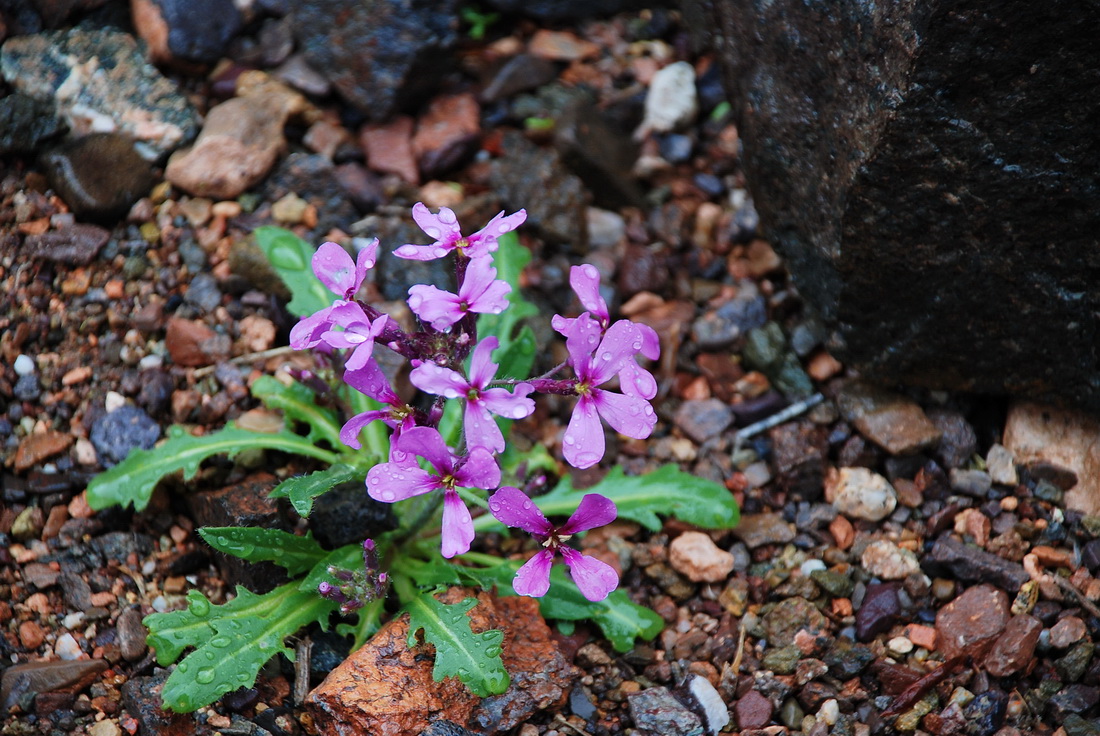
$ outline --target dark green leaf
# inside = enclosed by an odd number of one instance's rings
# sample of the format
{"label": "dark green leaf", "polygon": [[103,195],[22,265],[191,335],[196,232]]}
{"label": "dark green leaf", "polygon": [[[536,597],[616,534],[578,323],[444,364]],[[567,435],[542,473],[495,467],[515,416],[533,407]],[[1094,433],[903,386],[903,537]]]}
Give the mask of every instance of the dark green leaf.
{"label": "dark green leaf", "polygon": [[311,512],[314,499],[322,495],[337,485],[357,480],[362,481],[365,477],[366,470],[354,465],[339,462],[326,468],[307,475],[291,477],[283,481],[270,492],[269,498],[288,498],[295,511],[302,517],[308,517]]}
{"label": "dark green leaf", "polygon": [[207,543],[220,552],[238,557],[250,562],[270,561],[284,567],[290,576],[296,576],[309,570],[328,553],[310,536],[297,536],[280,530],[249,527],[205,527],[198,531]]}
{"label": "dark green leaf", "polygon": [[262,375],[252,384],[251,393],[269,408],[281,410],[288,420],[304,424],[310,429],[305,438],[311,441],[327,440],[333,447],[339,450],[346,449],[339,439],[340,424],[333,410],[318,406],[316,393],[302,383],[295,381],[287,385],[272,376]]}
{"label": "dark green leaf", "polygon": [[432,593],[426,592],[405,603],[410,617],[408,644],[411,648],[417,645],[417,632],[423,629],[425,641],[435,646],[435,661],[432,678],[437,682],[448,676],[458,677],[472,692],[481,697],[503,693],[511,682],[501,659],[503,632],[497,629],[474,634],[467,612],[477,604],[477,598],[467,598],[458,604],[444,604],[437,600]]}

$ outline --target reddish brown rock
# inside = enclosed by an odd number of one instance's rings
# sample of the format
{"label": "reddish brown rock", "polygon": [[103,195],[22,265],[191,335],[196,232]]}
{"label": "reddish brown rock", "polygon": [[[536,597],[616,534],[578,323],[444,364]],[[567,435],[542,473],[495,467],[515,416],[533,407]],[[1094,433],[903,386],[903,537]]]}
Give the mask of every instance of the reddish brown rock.
{"label": "reddish brown rock", "polygon": [[[368,733],[377,736],[416,736],[435,719],[444,718],[487,734],[503,732],[528,719],[536,710],[557,707],[564,702],[579,671],[565,660],[550,637],[550,630],[538,611],[538,602],[526,597],[498,598],[484,592],[477,594],[479,604],[469,612],[474,632],[497,628],[504,630],[503,662],[511,677],[511,685],[506,693],[480,700],[454,677],[434,683],[432,673],[434,658],[431,645],[407,647],[408,619],[407,614],[388,623],[372,639],[337,668],[306,698],[321,733],[332,736]],[[444,603],[455,603],[473,594],[469,590],[454,588],[439,597]]]}
{"label": "reddish brown rock", "polygon": [[93,682],[99,674],[109,666],[105,660],[79,660],[73,661],[35,662],[14,665],[5,670],[0,681],[0,712],[7,714],[10,708],[18,703],[29,693],[52,692],[79,692]]}
{"label": "reddish brown rock", "polygon": [[936,623],[938,648],[949,658],[965,653],[977,656],[991,646],[1007,625],[1009,616],[1009,603],[1007,594],[988,584],[981,584],[968,589],[941,609],[937,614]]}
{"label": "reddish brown rock", "polygon": [[994,677],[1006,677],[1024,668],[1030,662],[1043,627],[1041,622],[1033,616],[1024,614],[1013,617],[1008,623],[1004,631],[991,648],[984,661],[984,667]]}
{"label": "reddish brown rock", "polygon": [[764,696],[754,690],[752,690],[736,702],[735,709],[738,724],[741,729],[763,728],[770,722],[773,710],[771,702]]}
{"label": "reddish brown rock", "polygon": [[413,119],[401,115],[385,125],[366,125],[360,130],[359,139],[367,158],[369,168],[375,172],[396,174],[409,183],[415,185],[419,184],[419,173],[412,145]]}
{"label": "reddish brown rock", "polygon": [[1086,625],[1081,618],[1074,616],[1067,616],[1056,623],[1050,630],[1050,645],[1056,648],[1064,649],[1080,641],[1087,633]]}
{"label": "reddish brown rock", "polygon": [[419,119],[415,135],[412,140],[412,148],[420,169],[427,176],[432,176],[456,165],[472,151],[480,135],[479,105],[472,94],[460,94],[438,97],[431,102],[425,114]]}
{"label": "reddish brown rock", "polygon": [[941,439],[941,433],[925,414],[919,405],[903,396],[860,382],[848,382],[838,397],[838,407],[845,419],[854,425],[862,434],[893,455],[907,455],[934,445]]}
{"label": "reddish brown rock", "polygon": [[68,449],[75,439],[72,435],[52,430],[46,432],[31,434],[21,441],[16,451],[14,459],[14,467],[17,472],[25,471],[42,461],[54,456]]}
{"label": "reddish brown rock", "polygon": [[214,362],[211,357],[204,349],[204,344],[208,344],[216,337],[216,333],[204,324],[200,322],[173,317],[168,322],[165,341],[166,347],[173,362],[181,366],[194,367],[209,365]]}

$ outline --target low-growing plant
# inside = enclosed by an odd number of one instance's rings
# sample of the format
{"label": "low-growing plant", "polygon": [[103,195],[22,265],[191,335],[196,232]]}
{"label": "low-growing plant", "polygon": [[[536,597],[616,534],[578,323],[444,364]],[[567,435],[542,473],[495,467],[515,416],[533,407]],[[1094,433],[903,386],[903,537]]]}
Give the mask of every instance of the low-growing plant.
{"label": "low-growing plant", "polygon": [[[186,480],[212,455],[267,449],[311,458],[321,467],[313,473],[286,478],[269,495],[286,499],[299,515],[309,518],[315,499],[339,484],[361,482],[376,501],[393,504],[399,526],[360,543],[327,550],[311,537],[265,528],[203,528],[199,534],[215,550],[253,562],[270,561],[285,568],[291,581],[261,596],[238,586],[234,597],[220,606],[193,589],[183,610],[150,614],[145,620],[159,665],[177,663],[161,693],[167,708],[191,711],[254,682],[259,670],[275,654],[295,657],[284,641],[314,621],[324,628],[339,616],[338,632],[352,637],[357,648],[398,608],[410,615],[410,646],[418,645],[418,634],[435,648],[434,677],[456,676],[480,697],[503,692],[510,682],[501,660],[502,631],[472,632],[467,614],[476,599],[448,605],[435,598],[442,586],[461,585],[539,598],[541,613],[567,631],[575,620],[593,621],[617,651],[628,651],[638,638],[651,639],[663,628],[661,617],[627,597],[613,568],[569,545],[574,536],[622,517],[657,532],[664,514],[704,528],[729,528],[739,519],[736,505],[726,488],[667,466],[643,476],[628,476],[615,467],[592,488],[576,491],[566,474],[548,493],[536,494],[560,468],[541,444],[522,451],[507,440],[511,423],[535,412],[534,393],[576,398],[561,444],[565,462],[580,469],[595,466],[605,453],[603,421],[626,436],[644,440],[658,422],[650,401],[658,394],[655,378],[638,362],[658,358],[658,336],[645,325],[611,320],[593,265],[573,267],[569,280],[584,311],[573,317],[554,315],[551,325],[565,338],[568,359],[545,375],[529,378],[537,349],[534,333],[522,322],[537,311],[519,292],[519,277],[530,256],[512,232],[527,218],[524,211],[494,217],[482,231],[463,237],[453,211],[443,207],[437,215],[417,203],[412,216],[435,243],[399,246],[394,255],[411,260],[450,258],[455,270],[456,294],[425,284],[410,287],[408,305],[418,322],[413,332],[356,295],[379,253],[376,239],[351,256],[337,243],[324,243],[317,251],[286,229],[259,228],[256,241],[294,294],[287,308],[301,319],[290,334],[291,347],[315,350],[318,369],[284,381],[266,375],[252,384],[252,395],[285,417],[285,427],[269,433],[232,425],[199,437],[174,426],[161,446],[137,452],[91,481],[87,498],[94,509],[117,504],[144,508],[161,478],[181,471]],[[477,533],[519,529],[535,538],[529,560],[505,559],[471,547]],[[411,362],[410,381],[428,400],[408,404],[393,390],[373,352],[388,348]],[[553,564],[560,555],[569,573]]]}

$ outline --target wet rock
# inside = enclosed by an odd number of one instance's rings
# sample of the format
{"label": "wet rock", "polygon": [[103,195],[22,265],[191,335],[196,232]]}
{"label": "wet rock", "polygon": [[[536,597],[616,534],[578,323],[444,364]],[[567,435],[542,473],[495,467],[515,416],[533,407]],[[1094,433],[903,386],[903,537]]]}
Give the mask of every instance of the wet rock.
{"label": "wet rock", "polygon": [[1054,695],[1050,700],[1050,713],[1057,723],[1063,722],[1070,713],[1083,714],[1100,702],[1100,689],[1078,683],[1070,685],[1061,692]]}
{"label": "wet rock", "polygon": [[1033,478],[1049,480],[1067,492],[1065,496],[1065,507],[1091,515],[1100,514],[1100,419],[1083,411],[1056,408],[1031,402],[1016,402],[1010,408],[1004,431],[1004,444],[1014,455],[1018,464],[1028,467]]}
{"label": "wet rock", "polygon": [[85,612],[93,606],[91,589],[88,583],[81,575],[74,573],[62,573],[59,580],[65,603],[71,610]]}
{"label": "wet rock", "polygon": [[155,180],[148,164],[139,154],[128,137],[112,133],[96,133],[79,138],[43,154],[40,160],[51,185],[78,217],[103,221],[111,220],[128,211],[132,204],[151,189]]}
{"label": "wet rock", "polygon": [[309,516],[310,528],[320,543],[330,549],[361,541],[397,527],[391,505],[370,499],[363,482],[351,482],[334,488],[315,500]]}
{"label": "wet rock", "polygon": [[[276,479],[270,473],[257,473],[236,484],[214,491],[201,492],[188,496],[187,500],[197,526],[217,527],[230,526],[252,526],[289,531],[290,526],[276,501],[268,498],[268,494],[276,484]],[[233,556],[215,553],[214,558],[228,585],[240,584],[257,593],[267,592],[286,580],[284,570],[268,562],[252,564]]]}
{"label": "wet rock", "polygon": [[637,158],[637,151],[629,139],[614,127],[592,100],[586,97],[577,97],[567,103],[555,125],[554,144],[564,162],[584,183],[593,196],[594,203],[598,206],[615,210],[629,206],[641,206],[643,199],[632,173],[632,168]]}
{"label": "wet rock", "polygon": [[833,506],[841,513],[854,518],[872,521],[880,521],[893,512],[897,504],[897,493],[885,478],[865,468],[854,467],[852,468],[841,468],[827,479],[826,498],[831,495]]}
{"label": "wet rock", "polygon": [[745,514],[733,531],[734,535],[741,539],[750,549],[767,544],[785,544],[795,538],[795,529],[790,523],[784,520],[782,515],[778,513],[761,513],[759,514]]}
{"label": "wet rock", "polygon": [[1031,660],[1043,626],[1039,620],[1032,616],[1023,613],[1010,619],[1003,632],[987,654],[983,665],[990,674],[996,677],[1006,677],[1026,667]]}
{"label": "wet rock", "polygon": [[435,178],[465,162],[476,150],[481,130],[478,103],[472,94],[445,95],[434,98],[418,121],[416,132],[412,140],[412,148],[420,170],[427,180]]}
{"label": "wet rock", "polygon": [[968,589],[941,609],[936,615],[937,645],[947,658],[965,654],[977,655],[991,646],[1007,625],[1009,616],[1009,602],[1006,593],[988,584],[981,584]]}
{"label": "wet rock", "polygon": [[557,70],[551,62],[526,53],[520,53],[508,60],[496,73],[480,95],[483,102],[491,103],[510,98],[518,93],[538,88],[553,81],[557,75]]}
{"label": "wet rock", "polygon": [[927,411],[927,417],[940,433],[941,437],[935,456],[945,468],[957,468],[963,466],[971,458],[977,447],[977,435],[961,412],[942,408],[935,408]]}
{"label": "wet rock", "polygon": [[734,708],[739,728],[743,729],[764,728],[771,720],[773,708],[770,700],[754,690],[750,691],[737,701]]}
{"label": "wet rock", "polygon": [[638,732],[642,736],[656,736],[660,735],[677,736],[703,736],[704,730],[701,721],[698,716],[683,705],[664,687],[654,687],[628,696],[628,704]]}
{"label": "wet rock", "polygon": [[48,101],[18,93],[14,93],[0,99],[0,155],[15,153],[29,153],[39,149],[42,143],[60,134],[64,129],[64,125],[55,115],[53,105]]}
{"label": "wet rock", "polygon": [[800,420],[779,426],[768,432],[772,443],[772,460],[780,487],[790,494],[806,500],[815,500],[821,495],[829,454],[828,430],[807,420]]}
{"label": "wet rock", "polygon": [[318,632],[312,635],[312,645],[310,651],[310,669],[313,679],[322,679],[343,662],[351,652],[350,646],[351,642],[347,637],[341,636],[330,630],[326,632]]}
{"label": "wet rock", "polygon": [[54,430],[49,430],[45,432],[30,434],[19,443],[14,456],[14,469],[18,472],[23,472],[38,464],[67,450],[72,444],[75,439],[72,435]]}
{"label": "wet rock", "polygon": [[117,618],[117,628],[120,650],[124,659],[129,662],[139,661],[147,652],[146,639],[148,633],[142,621],[142,615],[140,609],[133,607],[126,607]]}
{"label": "wet rock", "polygon": [[220,305],[222,296],[216,279],[210,273],[197,273],[191,281],[184,296],[184,301],[197,307],[205,312],[210,312]]}
{"label": "wet rock", "polygon": [[156,734],[160,736],[191,736],[197,732],[197,725],[190,714],[178,714],[164,709],[161,694],[164,684],[170,673],[166,671],[161,671],[155,675],[142,677],[131,677],[121,687],[122,705],[125,710],[137,723],[141,736]]}
{"label": "wet rock", "polygon": [[1000,728],[1004,721],[1007,709],[1008,695],[1001,690],[989,690],[980,694],[968,705],[964,709],[963,714],[967,724],[966,733],[970,736],[991,736]]}
{"label": "wet rock", "polygon": [[897,595],[902,586],[897,583],[873,583],[868,585],[861,604],[855,615],[857,639],[866,641],[890,629],[901,614],[901,604]]}
{"label": "wet rock", "polygon": [[849,576],[835,570],[811,570],[810,577],[821,589],[834,598],[848,598],[853,594],[854,584]]}
{"label": "wet rock", "polygon": [[644,118],[637,135],[641,137],[650,132],[669,132],[690,123],[694,118],[698,109],[695,82],[695,71],[691,64],[681,61],[665,66],[655,74],[651,82],[646,96]]}
{"label": "wet rock", "polygon": [[510,131],[504,134],[501,145],[510,154],[493,161],[490,172],[490,184],[510,210],[526,207],[528,215],[526,226],[532,227],[542,237],[555,243],[568,244],[573,253],[582,254],[587,251],[587,232],[585,215],[587,195],[579,178],[568,172],[555,151],[538,147],[518,132]]}
{"label": "wet rock", "polygon": [[542,20],[552,20],[569,21],[611,16],[635,5],[634,0],[489,0],[488,5],[506,13],[514,15],[521,15]]}
{"label": "wet rock", "polygon": [[399,0],[375,0],[365,3],[354,0],[329,0],[322,2],[310,1],[295,4],[291,17],[300,48],[310,65],[329,80],[340,95],[375,121],[389,119],[396,110],[425,97],[449,66],[446,54],[458,39],[456,1],[406,3]]}
{"label": "wet rock", "polygon": [[331,85],[328,80],[310,65],[302,54],[294,54],[271,73],[274,77],[297,90],[315,97],[325,97],[331,92]]}
{"label": "wet rock", "polygon": [[769,322],[763,326],[752,330],[748,333],[743,350],[743,355],[746,365],[764,373],[775,386],[785,395],[791,398],[805,398],[813,392],[813,385],[809,377],[802,368],[797,356],[787,348],[786,341],[781,327],[776,322]]}
{"label": "wet rock", "polygon": [[290,112],[287,97],[277,93],[259,93],[231,99],[212,108],[207,114],[201,133],[193,146],[171,156],[164,177],[174,185],[193,195],[215,199],[232,199],[259,182],[270,171],[286,146],[283,128]]}
{"label": "wet rock", "polygon": [[69,265],[89,265],[110,238],[110,231],[95,225],[79,223],[66,228],[36,235],[29,235],[25,238],[22,252],[32,258],[40,258]]}
{"label": "wet rock", "polygon": [[1062,724],[1066,732],[1067,736],[1100,736],[1100,726],[1094,721],[1089,721],[1076,714],[1068,714]]}
{"label": "wet rock", "polygon": [[1001,444],[994,444],[990,449],[986,457],[987,470],[993,483],[1009,486],[1015,486],[1018,482],[1018,477],[1015,460],[1015,454]]}
{"label": "wet rock", "polygon": [[1058,649],[1064,649],[1080,641],[1087,633],[1086,625],[1081,618],[1074,616],[1067,616],[1059,621],[1050,630],[1050,645]]}
{"label": "wet rock", "polygon": [[731,554],[717,547],[709,535],[701,532],[688,531],[675,538],[669,545],[669,562],[673,568],[694,582],[722,582],[727,578],[732,570],[734,560]]}
{"label": "wet rock", "polygon": [[441,719],[432,722],[428,728],[420,732],[419,736],[477,736],[461,726],[445,719]]}
{"label": "wet rock", "polygon": [[704,350],[717,350],[731,346],[740,336],[767,323],[767,309],[765,300],[753,282],[743,281],[738,284],[738,291],[735,297],[701,316],[692,324],[692,335]]}
{"label": "wet rock", "polygon": [[1059,678],[1064,682],[1076,682],[1083,677],[1094,654],[1095,646],[1091,641],[1084,640],[1071,647],[1066,654],[1054,662],[1055,668]]}
{"label": "wet rock", "polygon": [[[512,682],[505,694],[479,699],[454,677],[435,683],[432,678],[432,657],[425,655],[424,645],[408,648],[408,619],[405,615],[387,623],[374,637],[333,672],[309,696],[306,701],[322,731],[353,730],[360,733],[418,733],[440,716],[486,733],[504,732],[533,716],[541,708],[556,708],[565,702],[579,671],[565,660],[550,638],[550,631],[538,611],[538,602],[524,597],[496,598],[484,592],[477,594],[478,604],[470,613],[471,627],[476,633],[493,628],[505,630],[502,657]],[[446,603],[457,603],[470,595],[467,591],[453,588],[439,598]]]}
{"label": "wet rock", "polygon": [[151,449],[160,437],[160,426],[140,408],[130,405],[124,405],[114,411],[104,414],[93,424],[90,434],[90,439],[97,452],[97,456],[105,467],[110,467],[124,460],[133,449]]}
{"label": "wet rock", "polygon": [[418,165],[412,146],[414,123],[412,118],[405,116],[398,116],[392,120],[378,124],[365,126],[360,130],[359,139],[366,156],[369,167],[375,172],[395,174],[410,184],[416,185],[420,182]]}
{"label": "wet rock", "polygon": [[733,412],[727,404],[718,399],[699,399],[684,401],[675,416],[675,423],[688,437],[700,444],[720,434],[733,423]]}
{"label": "wet rock", "polygon": [[868,545],[861,556],[861,563],[866,571],[873,576],[879,577],[885,580],[899,580],[920,571],[920,564],[916,556],[912,551],[900,547],[888,540],[878,540]]}
{"label": "wet rock", "polygon": [[149,47],[152,59],[160,64],[174,59],[208,63],[218,61],[228,43],[242,27],[242,17],[233,0],[136,0],[130,4],[136,31]]}
{"label": "wet rock", "polygon": [[937,575],[944,570],[960,580],[971,582],[986,581],[1015,594],[1023,584],[1029,580],[1029,576],[1022,566],[980,549],[966,544],[950,536],[944,536],[937,540],[932,549],[922,560],[922,564],[931,575]]}
{"label": "wet rock", "polygon": [[[1071,16],[1072,3],[987,13],[979,3],[943,6],[847,3],[829,11],[794,0],[762,6],[726,0],[695,5],[703,15],[696,23],[716,44],[746,152],[745,173],[765,224],[789,262],[799,289],[841,333],[845,363],[885,380],[984,393],[1061,393],[1071,405],[1100,398],[1090,328],[1078,315],[1097,311],[1100,296],[1087,290],[1085,276],[1074,266],[1092,257],[1091,240],[1080,235],[1096,230],[1098,189],[1090,176],[1100,152],[1098,141],[1078,136],[1090,113],[1075,102],[1096,89],[1076,73],[1097,59],[1093,38],[1080,29],[1100,20],[1096,7],[1084,18]],[[1059,257],[1035,264],[1032,242],[1059,243]],[[965,92],[978,79],[990,93],[976,99]],[[1033,73],[1023,57],[1052,60]],[[863,63],[867,47],[881,51],[874,65]],[[1035,177],[1056,159],[1058,176]],[[1029,314],[1026,324],[1004,316]],[[1037,146],[1032,131],[1043,131],[1043,144]],[[939,286],[948,280],[955,286],[948,295]],[[808,129],[809,115],[820,123]],[[963,129],[949,121],[967,120]]]}
{"label": "wet rock", "polygon": [[103,660],[92,660],[37,662],[12,665],[4,670],[0,683],[0,706],[5,714],[13,707],[18,705],[28,712],[35,695],[46,692],[79,692],[96,680],[99,674],[108,668],[108,663]]}
{"label": "wet rock", "polygon": [[333,173],[336,179],[343,188],[351,202],[360,213],[373,212],[384,199],[383,191],[379,178],[357,163],[348,163],[336,166]]}
{"label": "wet rock", "polygon": [[989,474],[980,470],[965,470],[957,468],[952,468],[949,474],[949,481],[953,491],[977,498],[985,498],[992,484]]}
{"label": "wet rock", "polygon": [[144,60],[138,42],[127,33],[109,29],[96,29],[79,26],[65,31],[46,32],[8,39],[0,53],[0,71],[8,82],[27,95],[52,102],[58,114],[75,134],[98,132],[115,132],[147,145],[155,155],[166,153],[193,137],[196,129],[196,116],[190,104],[173,83]]}
{"label": "wet rock", "polygon": [[792,597],[780,602],[762,617],[762,623],[766,638],[771,646],[784,647],[794,643],[795,634],[804,628],[812,632],[827,630],[827,619],[810,601],[800,597]]}
{"label": "wet rock", "polygon": [[902,396],[860,381],[852,381],[845,384],[837,399],[837,404],[843,417],[863,434],[892,455],[907,455],[934,445],[941,439],[941,432],[928,418],[916,403]]}
{"label": "wet rock", "polygon": [[127,564],[128,558],[132,555],[139,557],[149,554],[153,545],[152,539],[147,535],[135,532],[117,531],[99,535],[93,538],[89,545],[94,552],[103,559],[104,563],[113,562]]}
{"label": "wet rock", "polygon": [[871,648],[854,642],[844,637],[838,637],[823,655],[823,661],[832,676],[842,680],[847,680],[860,674],[869,664],[875,660],[875,654]]}

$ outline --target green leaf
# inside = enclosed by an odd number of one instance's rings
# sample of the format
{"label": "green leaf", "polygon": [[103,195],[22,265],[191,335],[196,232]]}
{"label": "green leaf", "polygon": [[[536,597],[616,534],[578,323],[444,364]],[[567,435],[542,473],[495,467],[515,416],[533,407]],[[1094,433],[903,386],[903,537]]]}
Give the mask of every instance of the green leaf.
{"label": "green leaf", "polygon": [[250,562],[270,561],[284,567],[290,576],[297,576],[310,570],[320,560],[328,554],[311,536],[297,536],[281,530],[250,527],[204,527],[198,532],[209,545],[220,552],[235,556]]}
{"label": "green leaf", "polygon": [[270,492],[269,498],[288,498],[295,511],[302,517],[308,517],[311,512],[314,499],[322,495],[337,485],[357,480],[362,481],[365,477],[365,471],[357,466],[341,462],[338,462],[326,468],[307,475],[291,477],[283,481]]}
{"label": "green leaf", "polygon": [[[540,612],[546,618],[567,621],[590,620],[596,623],[617,651],[629,651],[637,639],[651,640],[664,629],[664,621],[656,612],[632,602],[623,590],[613,591],[604,601],[594,602],[585,599],[560,564],[552,568],[549,592],[539,600]],[[503,561],[498,565],[486,568],[462,567],[437,559],[416,568],[415,578],[420,585],[474,584],[488,590],[496,587],[498,595],[516,595],[511,583],[522,561]]]}
{"label": "green leaf", "polygon": [[[494,253],[493,265],[497,270],[497,278],[505,281],[513,287],[508,297],[510,306],[499,314],[487,314],[479,316],[477,325],[479,338],[490,336],[497,336],[501,344],[494,355],[503,368],[498,377],[524,379],[528,377],[530,365],[520,373],[503,373],[504,362],[501,358],[508,354],[509,346],[518,339],[516,328],[522,320],[539,313],[537,307],[524,299],[520,287],[520,277],[524,268],[531,259],[531,253],[520,244],[518,238],[513,231],[498,238],[499,249]],[[533,347],[534,340],[532,332],[531,341]],[[534,354],[533,348],[531,354],[532,362]]]}
{"label": "green leaf", "polygon": [[[661,521],[658,514],[674,517],[702,528],[721,529],[733,528],[739,520],[739,510],[731,493],[720,484],[684,472],[673,465],[666,465],[656,471],[640,476],[626,476],[621,468],[615,467],[598,483],[581,491],[573,490],[570,478],[566,477],[548,494],[532,499],[547,517],[566,517],[574,511],[585,493],[598,493],[612,500],[616,505],[619,517],[635,521],[653,532],[661,529]],[[474,525],[476,531],[497,529],[503,526],[488,514],[475,520]]]}
{"label": "green leaf", "polygon": [[[306,577],[297,582],[298,589],[303,592],[316,594],[320,582],[334,582],[334,578],[328,573],[329,566],[344,569],[361,569],[364,563],[363,558],[363,550],[361,544],[353,543],[338,548],[330,552],[315,564]],[[383,540],[376,538],[379,558],[384,560],[386,553],[386,546]]]}
{"label": "green leaf", "polygon": [[327,440],[334,448],[342,450],[346,447],[340,442],[339,434],[341,426],[333,410],[318,406],[315,392],[302,383],[295,381],[288,386],[272,376],[262,375],[254,382],[251,388],[252,395],[263,402],[268,408],[281,410],[288,420],[305,424],[309,429],[306,438],[312,442]]}
{"label": "green leaf", "polygon": [[473,633],[467,612],[477,604],[477,598],[467,598],[458,604],[444,604],[437,600],[432,593],[426,592],[406,602],[406,609],[410,616],[408,646],[417,646],[417,632],[423,629],[425,641],[434,645],[436,652],[432,678],[437,682],[448,676],[458,677],[474,693],[480,697],[503,693],[511,682],[501,659],[502,630],[495,630]]}
{"label": "green leaf", "polygon": [[313,593],[299,592],[295,583],[289,583],[263,595],[257,595],[238,585],[235,599],[219,606],[212,605],[199,591],[189,591],[187,610],[148,615],[143,621],[150,631],[148,642],[155,649],[158,663],[165,666],[177,660],[186,647],[196,647],[194,651],[179,663],[164,685],[162,695],[165,707],[178,712],[192,711],[210,704],[226,693],[242,687],[252,687],[259,669],[273,656],[281,653],[293,660],[295,652],[285,646],[284,639],[314,620],[324,625],[336,604]]}
{"label": "green leaf", "polygon": [[277,433],[263,433],[240,429],[229,423],[222,430],[198,437],[192,436],[179,426],[170,427],[168,440],[150,450],[133,450],[124,461],[96,476],[88,485],[87,499],[90,506],[97,510],[114,505],[127,506],[131,504],[139,511],[145,508],[157,484],[163,477],[182,470],[186,481],[194,476],[203,460],[218,454],[226,454],[231,458],[241,451],[249,449],[272,449],[311,457],[330,463],[335,462],[337,455],[315,445],[303,437],[285,430]]}
{"label": "green leaf", "polygon": [[311,263],[316,248],[286,229],[270,226],[262,226],[253,231],[258,245],[292,294],[292,299],[287,305],[288,311],[299,317],[307,316],[331,305],[335,297],[313,273]]}

